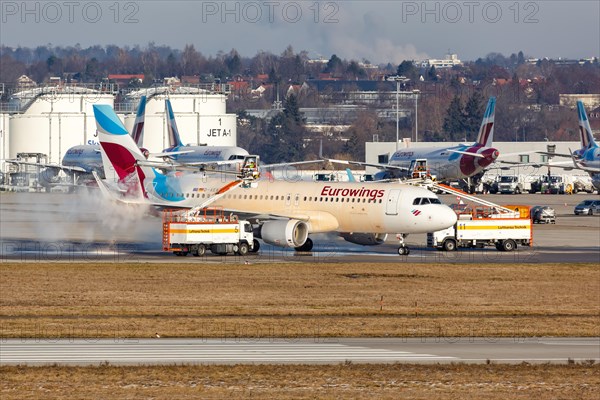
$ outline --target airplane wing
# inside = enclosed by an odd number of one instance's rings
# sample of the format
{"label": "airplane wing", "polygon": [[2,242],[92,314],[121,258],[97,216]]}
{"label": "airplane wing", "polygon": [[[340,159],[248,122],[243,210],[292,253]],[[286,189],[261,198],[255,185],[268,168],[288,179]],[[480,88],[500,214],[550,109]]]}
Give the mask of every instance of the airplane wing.
{"label": "airplane wing", "polygon": [[283,167],[302,165],[314,163],[320,163],[325,161],[327,160],[320,159],[318,160],[305,161],[293,162],[281,163],[265,164],[261,164],[261,169],[273,169]]}
{"label": "airplane wing", "polygon": [[342,160],[330,159],[324,159],[332,163],[347,165],[369,166],[384,170],[388,169],[401,170],[405,171],[409,168],[396,166],[385,164],[378,164],[362,162]]}
{"label": "airplane wing", "polygon": [[54,164],[38,163],[28,162],[16,160],[6,160],[6,162],[19,165],[27,165],[45,168],[49,168],[67,171],[72,172],[89,173],[89,171],[83,168],[75,166],[66,166]]}
{"label": "airplane wing", "polygon": [[155,157],[170,157],[170,156],[183,154],[192,153],[195,151],[193,150],[180,150],[176,151],[173,151],[157,153],[151,153],[148,155]]}
{"label": "airplane wing", "polygon": [[571,158],[572,155],[571,154],[561,153],[557,153],[545,152],[537,151],[536,153],[549,156],[555,156],[560,157]]}

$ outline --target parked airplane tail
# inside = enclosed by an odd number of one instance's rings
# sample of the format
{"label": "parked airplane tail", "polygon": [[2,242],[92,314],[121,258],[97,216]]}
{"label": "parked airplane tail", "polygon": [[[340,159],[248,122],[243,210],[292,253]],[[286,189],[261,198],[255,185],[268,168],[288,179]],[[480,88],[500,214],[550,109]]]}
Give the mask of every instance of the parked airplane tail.
{"label": "parked airplane tail", "polygon": [[176,123],[175,118],[171,105],[170,100],[166,98],[165,105],[165,110],[167,115],[168,121],[167,128],[168,126],[169,148],[174,148],[179,147],[184,145],[181,141],[180,136]]}
{"label": "parked airplane tail", "polygon": [[143,146],[144,122],[145,116],[146,96],[141,96],[137,111],[136,118],[132,132],[132,136],[134,141],[139,148]]}
{"label": "parked airplane tail", "polygon": [[494,119],[496,99],[495,97],[490,97],[483,118],[482,122],[477,139],[476,144],[485,147],[491,147],[493,142]]}
{"label": "parked airplane tail", "polygon": [[587,115],[582,101],[578,100],[577,103],[578,115],[580,135],[581,141],[582,149],[588,149],[594,147],[598,147],[598,144],[595,142]]}
{"label": "parked airplane tail", "polygon": [[132,178],[136,178],[139,183],[139,187],[144,194],[143,182],[145,178],[155,176],[152,168],[137,165],[139,161],[145,161],[146,159],[110,105],[94,105],[93,108],[97,126],[98,136],[102,150],[104,154],[103,161],[108,162],[108,165],[104,165],[105,170],[115,170],[120,182],[131,182]]}

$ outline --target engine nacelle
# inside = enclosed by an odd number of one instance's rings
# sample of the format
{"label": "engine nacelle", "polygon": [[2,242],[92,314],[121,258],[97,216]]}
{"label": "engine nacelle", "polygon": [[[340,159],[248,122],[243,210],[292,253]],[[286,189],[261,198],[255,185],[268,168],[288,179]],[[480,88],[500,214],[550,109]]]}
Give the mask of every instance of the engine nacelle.
{"label": "engine nacelle", "polygon": [[341,233],[340,235],[347,241],[353,243],[361,245],[366,246],[380,245],[384,243],[387,237],[387,234],[379,233]]}
{"label": "engine nacelle", "polygon": [[264,242],[275,246],[286,247],[300,247],[305,243],[308,237],[308,227],[306,223],[298,220],[277,220],[273,221],[267,221],[260,226],[257,237],[261,238]]}

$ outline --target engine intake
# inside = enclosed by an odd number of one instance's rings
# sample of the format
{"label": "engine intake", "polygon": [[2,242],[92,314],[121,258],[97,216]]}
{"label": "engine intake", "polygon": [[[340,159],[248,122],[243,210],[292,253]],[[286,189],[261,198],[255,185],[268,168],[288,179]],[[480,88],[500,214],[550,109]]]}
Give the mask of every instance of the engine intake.
{"label": "engine intake", "polygon": [[266,243],[276,246],[293,248],[302,246],[306,241],[308,237],[308,227],[306,223],[298,220],[277,220],[275,221],[267,221],[260,226],[258,233],[256,236],[260,238]]}
{"label": "engine intake", "polygon": [[346,241],[357,244],[361,245],[366,246],[380,245],[384,243],[387,237],[387,234],[381,233],[341,233],[341,235]]}

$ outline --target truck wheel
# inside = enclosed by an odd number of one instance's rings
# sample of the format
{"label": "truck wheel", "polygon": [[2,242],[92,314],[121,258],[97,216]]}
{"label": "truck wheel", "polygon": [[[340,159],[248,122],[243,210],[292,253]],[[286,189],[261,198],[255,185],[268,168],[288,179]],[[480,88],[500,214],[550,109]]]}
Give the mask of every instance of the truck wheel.
{"label": "truck wheel", "polygon": [[260,248],[260,243],[257,239],[253,239],[253,246],[251,252],[254,253],[258,252]]}
{"label": "truck wheel", "polygon": [[502,242],[502,247],[503,251],[509,252],[515,250],[517,246],[515,241],[511,239],[509,239]]}
{"label": "truck wheel", "polygon": [[245,243],[240,243],[239,246],[237,253],[242,256],[244,256],[248,254],[248,249],[249,251],[248,245]]}
{"label": "truck wheel", "polygon": [[521,190],[518,186],[515,190],[514,194],[521,194]]}
{"label": "truck wheel", "polygon": [[196,254],[193,255],[200,256],[204,256],[206,252],[206,248],[204,244],[199,244],[196,251]]}
{"label": "truck wheel", "polygon": [[443,247],[445,251],[455,251],[457,246],[457,244],[455,240],[453,239],[448,239],[444,241],[443,246]]}

